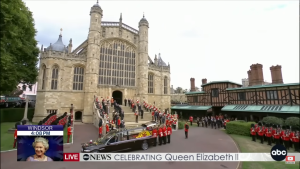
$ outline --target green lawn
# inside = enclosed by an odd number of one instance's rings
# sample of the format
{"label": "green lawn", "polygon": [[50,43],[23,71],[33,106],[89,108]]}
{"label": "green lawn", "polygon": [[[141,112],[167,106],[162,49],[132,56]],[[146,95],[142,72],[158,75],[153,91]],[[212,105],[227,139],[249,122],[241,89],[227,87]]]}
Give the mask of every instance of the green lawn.
{"label": "green lawn", "polygon": [[[253,142],[251,138],[252,137],[237,135],[232,135],[234,134],[230,135],[237,144],[241,152],[245,153],[248,152],[255,152],[260,153],[258,152],[270,153],[271,147],[272,146],[268,146],[266,143],[262,144],[259,142]],[[285,164],[285,162],[277,162],[273,161],[275,162],[242,162],[242,168],[245,169],[299,169],[299,162],[296,162],[296,164]],[[296,153],[295,152],[291,150],[288,152],[294,153]]]}
{"label": "green lawn", "polygon": [[[13,127],[15,123],[13,122],[9,123],[0,123],[1,127],[1,138],[0,136],[1,142],[1,151],[3,151],[13,149],[12,146],[13,148],[14,134],[15,133],[9,133],[8,130]],[[64,132],[64,143],[67,143],[67,127],[65,127]],[[72,138],[70,138],[70,142],[72,142]]]}

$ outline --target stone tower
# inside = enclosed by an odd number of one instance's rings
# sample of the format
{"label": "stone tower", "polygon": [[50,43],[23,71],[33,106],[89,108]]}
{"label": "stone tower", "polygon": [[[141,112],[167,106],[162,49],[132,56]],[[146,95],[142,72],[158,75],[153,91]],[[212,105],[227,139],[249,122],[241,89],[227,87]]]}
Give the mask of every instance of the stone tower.
{"label": "stone tower", "polygon": [[148,96],[148,34],[149,24],[143,14],[143,18],[140,20],[139,25],[139,41],[138,54],[139,52],[138,59],[138,81],[137,85],[138,91],[138,96],[140,100],[143,100],[148,101],[147,94]]}
{"label": "stone tower", "polygon": [[93,114],[92,112],[94,95],[97,95],[97,83],[99,70],[100,58],[100,44],[101,20],[103,15],[103,11],[97,2],[92,8],[91,6],[90,17],[90,25],[88,37],[88,43],[87,52],[86,65],[85,70],[84,89],[85,93],[84,94],[84,110],[82,118],[82,122],[87,123],[93,121]]}

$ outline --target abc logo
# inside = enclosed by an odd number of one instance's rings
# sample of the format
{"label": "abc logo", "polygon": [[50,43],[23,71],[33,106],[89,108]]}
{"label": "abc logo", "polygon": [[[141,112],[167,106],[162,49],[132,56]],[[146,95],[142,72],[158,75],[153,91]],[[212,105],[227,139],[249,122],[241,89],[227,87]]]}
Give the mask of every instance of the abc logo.
{"label": "abc logo", "polygon": [[88,159],[89,161],[89,155],[88,154],[84,154],[83,157],[83,159],[87,161]]}
{"label": "abc logo", "polygon": [[286,148],[282,145],[275,145],[271,150],[271,152],[270,153],[272,158],[276,161],[280,161],[285,160],[286,156],[287,156],[287,152]]}

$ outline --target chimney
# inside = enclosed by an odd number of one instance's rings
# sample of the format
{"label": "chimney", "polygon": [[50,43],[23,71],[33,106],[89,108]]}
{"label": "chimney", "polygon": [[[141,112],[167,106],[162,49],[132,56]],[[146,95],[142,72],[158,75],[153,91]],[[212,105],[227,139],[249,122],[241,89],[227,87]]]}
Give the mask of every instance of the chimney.
{"label": "chimney", "polygon": [[282,75],[281,66],[279,65],[274,66],[270,67],[272,80],[272,84],[283,84],[283,80]]}
{"label": "chimney", "polygon": [[251,70],[251,76],[252,82],[252,86],[257,85],[263,85],[264,83],[263,70],[263,66],[264,65],[260,64],[256,63],[258,64],[253,64],[250,66]]}
{"label": "chimney", "polygon": [[248,84],[249,82],[248,86],[252,86],[252,81],[251,70],[249,70],[248,72],[247,70],[248,76]]}
{"label": "chimney", "polygon": [[207,79],[205,78],[203,79],[202,80],[202,85],[206,84],[207,83]]}
{"label": "chimney", "polygon": [[196,91],[195,84],[195,79],[194,78],[190,78],[191,86],[191,92]]}

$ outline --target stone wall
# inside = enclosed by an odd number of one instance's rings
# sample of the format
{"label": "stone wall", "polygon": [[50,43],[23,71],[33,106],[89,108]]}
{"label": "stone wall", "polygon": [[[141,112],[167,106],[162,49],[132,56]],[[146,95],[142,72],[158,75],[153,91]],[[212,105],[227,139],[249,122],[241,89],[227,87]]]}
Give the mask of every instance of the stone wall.
{"label": "stone wall", "polygon": [[182,102],[183,103],[187,101],[187,98],[185,94],[171,94],[171,101],[178,102]]}
{"label": "stone wall", "polygon": [[[148,71],[150,75],[151,72],[154,76],[154,93],[152,94],[148,94],[148,102],[149,104],[153,104],[155,102],[156,107],[163,109],[170,108],[171,104],[170,90],[170,74],[169,70],[165,69],[166,70],[162,69],[160,70],[156,68],[151,67],[150,66]],[[168,81],[167,88],[167,94],[164,94],[164,78],[167,77]]]}

